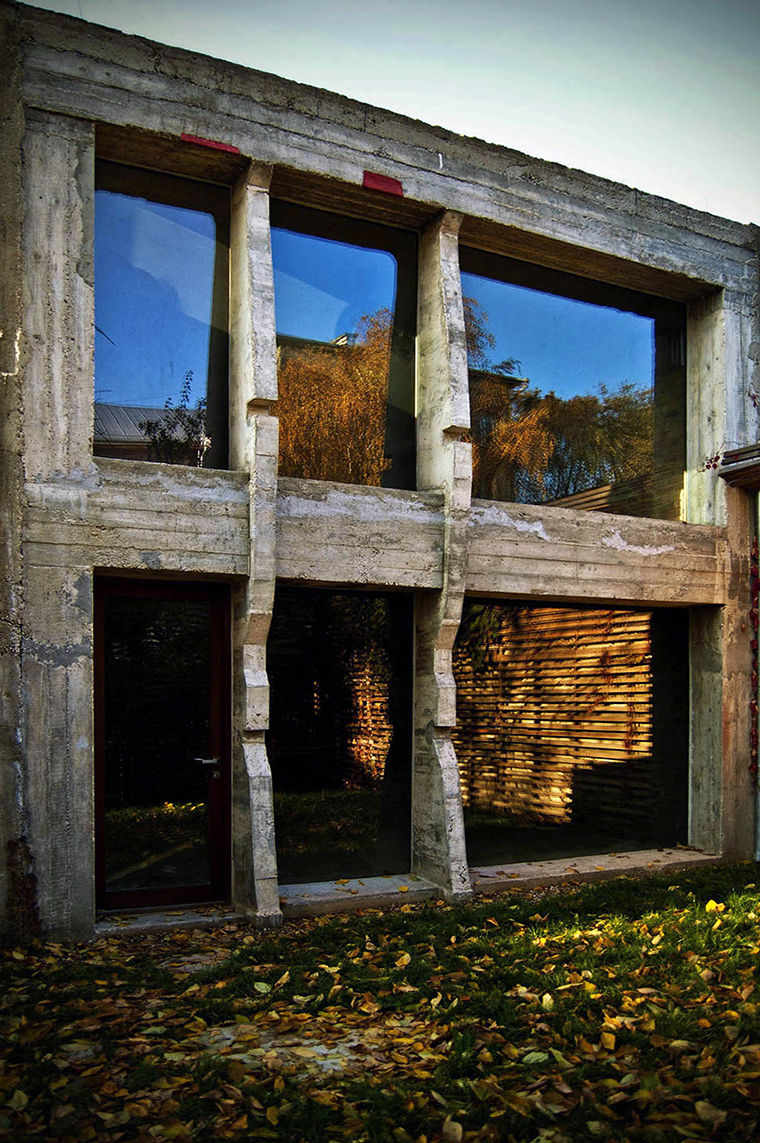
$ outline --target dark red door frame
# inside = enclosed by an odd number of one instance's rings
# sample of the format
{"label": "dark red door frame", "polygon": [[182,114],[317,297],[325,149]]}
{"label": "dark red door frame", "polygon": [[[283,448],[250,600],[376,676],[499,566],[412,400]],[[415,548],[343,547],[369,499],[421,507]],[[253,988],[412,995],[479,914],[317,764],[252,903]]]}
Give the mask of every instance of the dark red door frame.
{"label": "dark red door frame", "polygon": [[[120,578],[104,576],[95,580],[94,607],[95,820],[96,900],[98,908],[108,910],[145,908],[228,900],[230,892],[230,805],[231,689],[230,670],[231,654],[230,595],[228,585],[220,584]],[[106,886],[105,831],[106,728],[105,723],[105,603],[110,596],[209,602],[210,609],[209,755],[219,759],[218,778],[209,777],[209,860],[211,876],[209,885],[181,886],[160,889],[109,891]]]}

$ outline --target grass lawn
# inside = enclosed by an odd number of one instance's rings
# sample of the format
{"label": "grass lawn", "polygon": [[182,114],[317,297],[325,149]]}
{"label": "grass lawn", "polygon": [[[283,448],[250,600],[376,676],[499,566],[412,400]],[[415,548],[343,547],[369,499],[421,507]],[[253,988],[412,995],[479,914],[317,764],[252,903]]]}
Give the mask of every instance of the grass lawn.
{"label": "grass lawn", "polygon": [[104,939],[77,948],[51,944],[2,951],[0,993],[0,1134],[17,1141],[216,1140],[360,1141],[454,1143],[460,1140],[516,1140],[540,1143],[599,1139],[669,1143],[680,1139],[757,1141],[760,1126],[760,868],[746,864],[585,887],[552,895],[507,895],[465,907],[424,905],[296,922],[270,934],[231,921],[214,930]]}

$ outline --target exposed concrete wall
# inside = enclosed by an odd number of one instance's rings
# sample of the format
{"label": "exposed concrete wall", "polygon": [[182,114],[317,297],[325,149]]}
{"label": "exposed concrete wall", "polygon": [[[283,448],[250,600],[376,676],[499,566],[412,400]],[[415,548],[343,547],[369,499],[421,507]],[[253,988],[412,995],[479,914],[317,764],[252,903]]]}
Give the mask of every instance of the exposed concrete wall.
{"label": "exposed concrete wall", "polygon": [[475,595],[499,595],[516,598],[545,597],[579,602],[596,600],[622,604],[685,605],[723,602],[726,592],[728,557],[725,533],[721,529],[571,510],[553,507],[474,501],[469,517],[471,535],[466,589]]}
{"label": "exposed concrete wall", "polygon": [[437,491],[420,493],[369,487],[361,488],[328,482],[281,478],[278,483],[276,554],[278,578],[322,584],[355,583],[360,586],[441,589],[443,582],[444,517],[443,494]]}
{"label": "exposed concrete wall", "polygon": [[[708,462],[725,448],[758,439],[759,352],[756,231],[595,178],[287,81],[0,0],[0,27],[9,54],[0,106],[4,166],[0,298],[7,321],[0,344],[0,492],[3,504],[0,747],[0,824],[9,837],[28,836],[45,932],[63,936],[86,935],[92,926],[92,569],[154,575],[221,577],[233,582],[233,897],[265,922],[279,920],[271,780],[265,745],[269,700],[266,648],[276,578],[310,584],[416,589],[415,748],[413,806],[413,868],[455,898],[469,893],[457,768],[449,733],[456,716],[451,656],[465,592],[507,598],[692,606],[691,841],[736,855],[750,853],[753,818],[749,773],[748,493],[725,488]],[[682,524],[544,507],[471,502],[471,466],[466,348],[457,241],[689,302],[687,471]],[[155,132],[151,154],[169,153],[184,173],[182,131],[237,145],[244,155],[216,163],[210,149],[196,175],[232,184],[231,287],[230,472],[93,458],[92,158],[96,122]],[[418,492],[277,478],[276,347],[269,219],[269,194],[420,230],[418,333]],[[365,168],[400,178],[406,197],[384,196],[361,187]],[[23,199],[19,151],[25,117]],[[19,31],[21,67],[12,45]]]}
{"label": "exposed concrete wall", "polygon": [[232,207],[231,250],[231,351],[230,366],[231,466],[249,472],[249,575],[245,586],[236,594],[233,623],[233,723],[232,891],[235,902],[268,923],[277,923],[281,917],[278,894],[272,780],[264,736],[269,723],[269,685],[266,667],[266,643],[272,614],[275,580],[275,505],[277,492],[278,422],[269,410],[277,395],[274,293],[270,237],[268,188],[271,171],[252,164],[235,188]]}
{"label": "exposed concrete wall", "polygon": [[610,263],[584,257],[592,251],[618,260],[622,284],[647,289],[637,269],[651,267],[672,276],[726,284],[747,282],[755,275],[749,228],[581,172],[437,128],[309,86],[101,28],[77,20],[21,9],[26,45],[25,94],[33,105],[124,125],[137,125],[178,136],[186,130],[238,146],[251,155],[250,140],[256,138],[256,157],[263,162],[284,163],[294,170],[326,175],[360,187],[366,167],[400,179],[408,198],[431,205],[431,217],[440,206],[468,214],[462,238],[470,244],[493,243],[490,223],[508,229],[513,254],[540,259],[530,242],[517,247],[516,237],[542,236],[574,259],[575,268],[603,279],[614,272]]}
{"label": "exposed concrete wall", "polygon": [[[24,576],[23,699],[22,736],[25,759],[24,798],[29,841],[37,882],[39,912],[43,931],[73,937],[89,935],[94,919],[92,588],[92,569],[87,548],[68,547],[65,561],[48,557],[44,548],[31,545],[25,553]],[[91,464],[94,320],[92,250],[94,133],[91,125],[59,116],[30,115],[23,149],[25,290],[24,335],[29,347],[23,372],[25,482],[31,491],[44,483],[81,479]]]}
{"label": "exposed concrete wall", "polygon": [[[4,76],[0,89],[0,166],[4,174],[0,182],[0,417],[0,623],[0,939],[11,926],[23,932],[27,926],[34,928],[34,914],[24,918],[25,888],[33,893],[32,885],[23,881],[25,874],[14,857],[27,826],[22,812],[21,793],[22,750],[18,732],[21,712],[22,538],[22,501],[23,471],[21,458],[22,414],[20,371],[22,352],[22,197],[21,154],[24,120],[20,98],[21,72],[16,40],[17,22],[15,10],[0,8],[0,74]],[[9,862],[14,884],[9,886]]]}
{"label": "exposed concrete wall", "polygon": [[694,614],[691,630],[691,800],[690,827],[693,843],[730,856],[748,856],[752,851],[755,826],[755,803],[749,771],[750,759],[751,679],[749,565],[753,515],[750,493],[726,485],[717,475],[716,459],[736,440],[756,440],[758,426],[749,371],[751,342],[757,319],[757,299],[719,290],[689,307],[687,330],[687,470],[684,495],[684,519],[725,528],[725,588],[720,599],[723,607]]}
{"label": "exposed concrete wall", "polygon": [[446,213],[429,225],[420,237],[418,304],[418,488],[443,491],[444,513],[441,591],[418,594],[415,603],[415,657],[414,746],[412,794],[412,871],[442,886],[454,900],[472,894],[465,847],[461,792],[455,752],[451,740],[451,728],[456,722],[456,689],[452,669],[452,651],[461,616],[467,563],[467,516],[470,504],[472,476],[471,446],[460,439],[470,426],[465,330],[458,256],[459,216]]}

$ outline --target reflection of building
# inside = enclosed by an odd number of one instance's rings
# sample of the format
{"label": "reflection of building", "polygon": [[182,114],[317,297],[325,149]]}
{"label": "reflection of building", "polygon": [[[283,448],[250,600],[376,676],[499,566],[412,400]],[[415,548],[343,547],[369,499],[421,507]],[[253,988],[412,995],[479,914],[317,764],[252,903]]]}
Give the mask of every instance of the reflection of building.
{"label": "reflection of building", "polygon": [[[103,820],[109,778],[108,731],[118,710],[108,664],[129,660],[119,685],[151,690],[155,720],[198,706],[198,741],[182,742],[170,774],[193,778],[171,802],[205,806],[203,842],[185,865],[184,901],[225,898],[263,922],[281,917],[271,770],[266,738],[271,711],[296,678],[266,671],[275,591],[406,597],[398,617],[415,649],[407,658],[415,735],[397,768],[411,797],[411,869],[430,892],[461,900],[471,889],[455,746],[456,690],[451,657],[464,598],[685,616],[677,666],[690,687],[680,718],[689,738],[678,795],[689,802],[688,841],[703,850],[744,857],[754,850],[755,812],[750,764],[755,743],[750,565],[753,500],[749,491],[719,478],[721,450],[749,446],[758,438],[751,356],[758,284],[753,231],[613,184],[359,105],[341,97],[0,0],[8,56],[2,206],[7,221],[0,284],[6,329],[0,343],[2,554],[2,852],[12,854],[2,885],[11,925],[69,938],[93,933],[96,879],[108,883]],[[614,306],[620,293],[659,322],[654,441],[664,467],[656,519],[585,510],[568,498],[562,506],[472,499],[471,423],[460,263],[475,272],[485,255],[547,291],[580,292]],[[97,160],[129,169],[137,186],[149,171],[181,177],[183,202],[199,185],[220,187],[230,235],[217,279],[223,327],[209,328],[216,363],[207,409],[216,458],[204,468],[131,460],[133,414],[121,410],[110,427],[94,402],[93,199]],[[323,234],[327,216],[371,249],[395,250],[398,285],[387,386],[375,436],[381,463],[399,441],[397,472],[373,487],[278,474],[278,382],[269,210],[298,214],[302,233]],[[357,399],[340,422],[339,448],[364,452],[360,379]],[[605,776],[593,759],[573,787],[589,818]],[[318,451],[337,420],[332,394],[310,443]],[[161,670],[168,642],[194,679]],[[138,799],[141,756],[136,725],[131,780]],[[346,343],[313,351],[360,357],[364,348]],[[346,729],[359,739],[378,718],[366,714]],[[214,878],[198,881],[202,845]],[[173,837],[198,823],[178,815]],[[301,348],[280,338],[280,359]],[[158,887],[165,904],[176,896],[174,884]],[[97,455],[107,435],[119,455]],[[154,674],[139,668],[149,648]]]}
{"label": "reflection of building", "polygon": [[146,422],[159,421],[164,415],[163,410],[150,407],[133,407],[94,402],[94,440],[98,444],[100,455],[127,459],[148,460],[149,437],[146,431]]}

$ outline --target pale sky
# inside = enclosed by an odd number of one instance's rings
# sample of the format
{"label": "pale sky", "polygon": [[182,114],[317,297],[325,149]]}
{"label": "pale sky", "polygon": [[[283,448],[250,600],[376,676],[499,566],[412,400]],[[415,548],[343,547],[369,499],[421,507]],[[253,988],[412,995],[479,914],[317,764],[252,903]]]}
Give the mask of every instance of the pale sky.
{"label": "pale sky", "polygon": [[760,0],[310,0],[51,0],[36,5],[315,85],[446,128],[607,177],[742,222],[760,222]]}

